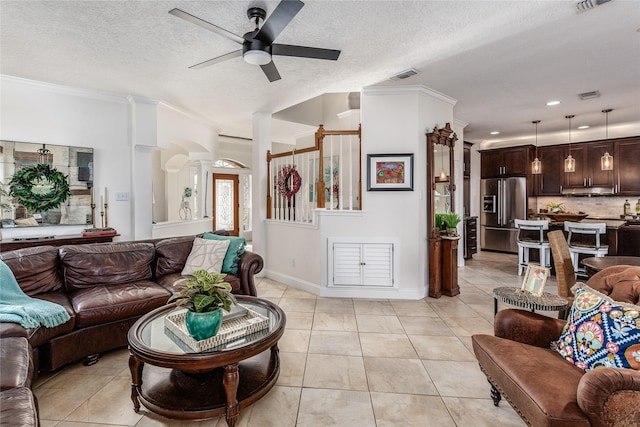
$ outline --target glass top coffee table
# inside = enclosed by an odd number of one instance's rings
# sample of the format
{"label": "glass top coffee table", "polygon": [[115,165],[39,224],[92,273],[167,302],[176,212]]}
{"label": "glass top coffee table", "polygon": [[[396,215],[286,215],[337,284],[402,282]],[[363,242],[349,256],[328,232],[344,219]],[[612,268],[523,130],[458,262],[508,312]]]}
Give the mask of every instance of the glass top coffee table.
{"label": "glass top coffee table", "polygon": [[269,301],[247,296],[237,296],[238,304],[268,318],[268,325],[265,329],[220,345],[210,350],[198,352],[192,350],[178,339],[165,326],[166,317],[184,309],[169,305],[157,309],[140,318],[129,331],[128,336],[130,354],[129,363],[132,378],[131,395],[135,411],[139,411],[141,403],[151,411],[169,418],[193,420],[212,418],[224,414],[228,425],[234,427],[240,409],[248,406],[262,397],[274,386],[279,375],[280,365],[277,343],[285,329],[286,317],[282,309]]}

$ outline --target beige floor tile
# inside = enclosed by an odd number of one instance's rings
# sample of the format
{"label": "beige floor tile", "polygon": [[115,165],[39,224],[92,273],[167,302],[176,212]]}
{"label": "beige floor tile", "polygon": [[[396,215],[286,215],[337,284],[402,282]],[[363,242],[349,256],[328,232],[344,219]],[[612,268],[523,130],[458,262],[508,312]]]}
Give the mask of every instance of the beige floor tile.
{"label": "beige floor tile", "polygon": [[404,334],[389,334],[367,333],[360,333],[360,340],[364,357],[394,357],[412,359],[418,358],[417,354],[414,349],[408,337]]}
{"label": "beige floor tile", "polygon": [[354,305],[355,313],[358,314],[385,315],[394,315],[396,314],[389,300],[376,300],[358,299],[354,299]]}
{"label": "beige floor tile", "polygon": [[131,381],[123,378],[115,378],[106,385],[90,398],[84,402],[69,415],[64,419],[68,421],[74,421],[96,423],[108,424],[131,425],[136,424],[142,417],[143,415],[135,412],[131,400]]}
{"label": "beige floor tile", "polygon": [[59,425],[60,421],[50,420],[46,420],[40,419],[40,427],[55,427],[53,426]]}
{"label": "beige floor tile", "polygon": [[434,336],[438,335],[447,336],[453,336],[454,334],[452,330],[446,325],[446,323],[439,318],[429,317],[399,316],[398,318],[402,325],[405,332],[410,335],[429,335]]}
{"label": "beige floor tile", "polygon": [[126,348],[121,348],[101,354],[98,363],[90,366],[84,366],[80,361],[71,365],[64,370],[65,374],[93,375],[116,376],[121,372],[123,368],[128,366],[129,352]]}
{"label": "beige floor tile", "polygon": [[358,330],[355,315],[339,313],[328,313],[316,312],[314,317],[312,330],[334,331],[353,332]]}
{"label": "beige floor tile", "polygon": [[353,300],[348,298],[328,298],[318,297],[316,304],[316,312],[332,313],[355,314],[354,305]]}
{"label": "beige floor tile", "polygon": [[[57,427],[126,427],[126,425],[105,424],[95,423],[76,422],[68,421],[61,421],[54,425]],[[46,427],[48,424],[41,424],[41,427]]]}
{"label": "beige floor tile", "polygon": [[362,352],[358,332],[320,331],[315,330],[311,332],[311,337],[309,347],[309,353],[320,354],[331,354],[351,356],[362,356]]}
{"label": "beige floor tile", "polygon": [[286,313],[291,312],[308,312],[313,313],[315,310],[315,299],[307,298],[290,298],[284,297],[280,299],[279,305]]}
{"label": "beige floor tile", "polygon": [[428,317],[437,318],[438,316],[436,312],[423,300],[414,301],[400,300],[392,300],[390,302],[397,316]]}
{"label": "beige floor tile", "polygon": [[283,298],[287,298],[288,299],[292,298],[297,299],[299,298],[304,299],[311,299],[316,300],[317,296],[311,293],[291,287],[287,287],[283,295]]}
{"label": "beige floor tile", "polygon": [[[222,426],[227,427],[224,416],[214,418],[206,420],[199,420],[195,421],[191,420],[179,420],[169,419],[157,414],[155,414],[141,407],[140,413],[144,414],[143,418],[134,426],[137,427],[215,427],[219,425]],[[219,424],[221,420],[223,424]]]}
{"label": "beige floor tile", "polygon": [[312,328],[313,322],[314,313],[310,312],[298,312],[290,311],[286,313],[286,329],[296,329],[309,330]]}
{"label": "beige floor tile", "polygon": [[279,340],[278,345],[279,349],[284,352],[305,353],[308,351],[309,340],[311,332],[306,330],[285,329],[285,331],[281,339]]}
{"label": "beige floor tile", "polygon": [[364,366],[363,358],[358,356],[325,355],[319,354],[308,354],[307,361],[305,369],[303,387],[368,391],[367,379]]}
{"label": "beige floor tile", "polygon": [[439,396],[425,396],[401,394],[382,393],[372,392],[371,397],[374,409],[377,427],[424,427],[428,426],[447,427],[455,427],[456,425],[448,412],[446,407]]}
{"label": "beige floor tile", "polygon": [[441,336],[409,335],[410,340],[421,359],[459,361],[476,361],[474,354],[468,350],[466,346],[457,337]]}
{"label": "beige floor tile", "polygon": [[441,396],[463,397],[476,398],[487,398],[490,391],[490,387],[485,375],[480,370],[477,362],[446,361],[434,360],[423,360],[423,364]]}
{"label": "beige floor tile", "polygon": [[426,370],[420,361],[416,359],[384,358],[378,358],[366,357],[364,360],[365,368],[370,391],[381,392],[434,395],[438,395],[437,391]]}
{"label": "beige floor tile", "polygon": [[368,392],[341,390],[316,389],[303,388],[301,396],[297,427],[376,427],[370,396]]}
{"label": "beige floor tile", "polygon": [[304,373],[306,361],[306,353],[289,353],[280,351],[281,367],[277,384],[281,386],[288,386],[301,387],[303,382]]}
{"label": "beige floor tile", "polygon": [[257,293],[260,298],[271,297],[281,298],[286,290],[287,290],[287,286],[281,283],[268,279],[263,279],[256,287]]}
{"label": "beige floor tile", "polygon": [[357,324],[357,330],[361,332],[388,333],[404,333],[404,330],[397,316],[393,315],[371,315],[359,314],[356,316]]}
{"label": "beige floor tile", "polygon": [[67,374],[63,372],[50,380],[35,388],[34,392],[38,400],[40,418],[46,420],[63,420],[84,402],[112,380],[113,376]]}
{"label": "beige floor tile", "polygon": [[493,335],[493,326],[491,323],[479,316],[468,315],[463,317],[453,316],[445,316],[444,321],[457,336],[471,336],[475,334],[486,334]]}
{"label": "beige floor tile", "polygon": [[[295,427],[301,390],[296,387],[286,387],[276,386],[271,390],[262,398],[255,403],[248,407],[240,410],[240,414],[235,426],[238,427]],[[221,417],[217,425],[219,427],[228,427],[224,417]]]}
{"label": "beige floor tile", "polygon": [[478,399],[447,397],[442,397],[443,400],[455,422],[458,427],[492,427],[496,426],[507,427],[522,427],[527,425],[511,407],[507,402],[502,401],[498,407],[494,407],[492,399]]}

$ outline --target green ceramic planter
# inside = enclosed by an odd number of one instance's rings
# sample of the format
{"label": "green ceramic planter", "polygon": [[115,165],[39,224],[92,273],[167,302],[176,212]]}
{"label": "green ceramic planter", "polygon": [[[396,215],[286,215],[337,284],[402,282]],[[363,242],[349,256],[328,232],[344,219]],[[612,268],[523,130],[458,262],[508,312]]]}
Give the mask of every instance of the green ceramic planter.
{"label": "green ceramic planter", "polygon": [[203,340],[214,336],[218,333],[222,319],[222,309],[219,308],[209,312],[199,313],[191,311],[187,311],[185,321],[189,334],[197,340]]}

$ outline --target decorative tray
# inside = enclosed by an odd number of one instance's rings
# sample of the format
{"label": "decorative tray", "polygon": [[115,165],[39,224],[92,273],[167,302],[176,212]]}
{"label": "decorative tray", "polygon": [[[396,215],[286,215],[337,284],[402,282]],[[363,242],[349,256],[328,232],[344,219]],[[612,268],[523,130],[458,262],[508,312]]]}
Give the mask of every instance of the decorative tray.
{"label": "decorative tray", "polygon": [[589,214],[581,213],[546,213],[546,215],[554,221],[562,222],[563,221],[575,221],[573,222],[579,221],[587,217]]}
{"label": "decorative tray", "polygon": [[177,338],[182,342],[177,344],[184,349],[181,344],[185,344],[191,351],[198,352],[202,352],[214,349],[219,346],[268,328],[269,324],[268,318],[246,307],[242,306],[247,312],[241,317],[225,320],[224,318],[219,330],[215,336],[202,340],[197,340],[188,334],[185,322],[186,310],[172,313],[165,317],[165,327],[171,333],[167,335],[171,338]]}

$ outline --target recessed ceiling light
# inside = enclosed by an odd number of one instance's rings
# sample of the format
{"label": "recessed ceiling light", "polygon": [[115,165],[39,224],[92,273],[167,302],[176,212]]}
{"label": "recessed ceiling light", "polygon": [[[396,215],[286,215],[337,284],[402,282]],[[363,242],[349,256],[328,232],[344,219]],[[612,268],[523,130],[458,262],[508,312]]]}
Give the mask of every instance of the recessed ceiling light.
{"label": "recessed ceiling light", "polygon": [[578,126],[577,129],[584,130],[582,129],[587,129],[591,126],[587,125],[581,125],[583,126]]}
{"label": "recessed ceiling light", "polygon": [[498,131],[493,131],[489,133],[492,135],[497,135],[501,133]]}
{"label": "recessed ceiling light", "polygon": [[550,101],[545,104],[548,106],[554,106],[560,104],[560,101],[556,100],[552,101]]}

